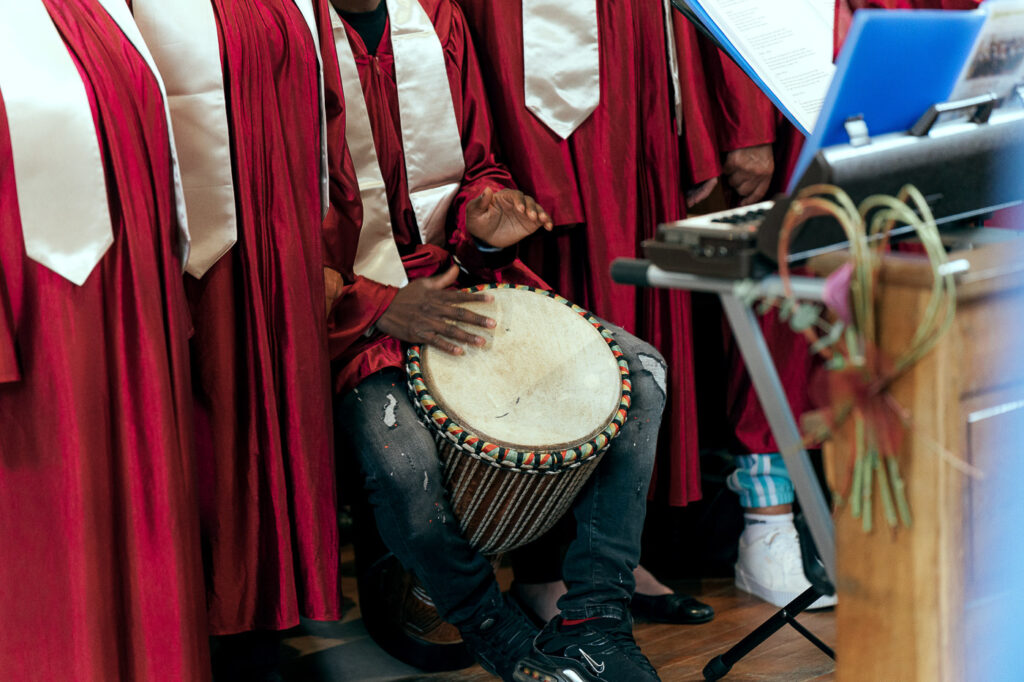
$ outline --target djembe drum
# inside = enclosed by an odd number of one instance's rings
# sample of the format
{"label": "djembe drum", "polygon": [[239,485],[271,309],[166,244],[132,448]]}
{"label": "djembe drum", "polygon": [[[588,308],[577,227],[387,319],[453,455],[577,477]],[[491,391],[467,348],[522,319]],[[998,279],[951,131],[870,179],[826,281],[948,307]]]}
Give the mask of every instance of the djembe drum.
{"label": "djembe drum", "polygon": [[491,295],[493,303],[469,303],[466,307],[497,320],[495,330],[470,330],[488,340],[484,347],[467,347],[463,356],[452,356],[434,348],[410,347],[407,366],[411,396],[419,412],[435,435],[450,501],[461,529],[474,548],[488,556],[520,547],[543,534],[565,513],[626,420],[631,398],[629,368],[611,333],[591,314],[550,292],[522,286],[486,285],[473,289]]}
{"label": "djembe drum", "polygon": [[[497,320],[495,329],[466,328],[488,340],[484,347],[466,347],[463,355],[453,356],[431,347],[410,346],[406,364],[410,394],[418,412],[435,437],[450,502],[463,534],[477,550],[490,557],[519,547],[539,537],[564,515],[626,420],[631,400],[629,367],[613,337],[593,315],[553,293],[528,287],[498,284],[475,287],[472,291],[490,294],[493,302],[463,304],[470,310]],[[363,609],[364,621],[376,641],[397,659],[433,671],[461,668],[473,662],[454,627],[442,621],[415,577],[404,572],[393,557],[384,557],[370,576],[360,576],[360,602],[371,600],[373,612]]]}

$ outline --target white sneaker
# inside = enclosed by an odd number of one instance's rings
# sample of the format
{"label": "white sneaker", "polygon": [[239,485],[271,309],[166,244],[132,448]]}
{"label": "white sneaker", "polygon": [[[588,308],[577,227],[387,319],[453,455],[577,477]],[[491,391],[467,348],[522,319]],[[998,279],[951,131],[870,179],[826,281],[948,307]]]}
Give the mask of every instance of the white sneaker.
{"label": "white sneaker", "polygon": [[[735,585],[741,590],[752,594],[778,607],[784,606],[811,587],[803,571],[801,553],[797,531],[792,523],[748,525],[740,537],[738,559],[735,568]],[[837,599],[834,595],[821,597],[810,606],[809,610],[828,608],[836,604]]]}

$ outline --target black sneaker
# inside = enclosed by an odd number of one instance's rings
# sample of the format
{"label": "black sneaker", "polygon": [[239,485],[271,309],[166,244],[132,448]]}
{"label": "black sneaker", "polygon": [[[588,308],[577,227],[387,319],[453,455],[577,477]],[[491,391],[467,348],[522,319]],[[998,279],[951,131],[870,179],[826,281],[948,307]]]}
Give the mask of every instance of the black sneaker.
{"label": "black sneaker", "polygon": [[535,639],[533,652],[517,664],[514,676],[515,682],[654,682],[661,680],[634,640],[630,621],[610,618],[600,618],[562,629],[560,617],[550,622]]}
{"label": "black sneaker", "polygon": [[533,650],[533,641],[539,631],[505,595],[502,608],[475,626],[460,629],[463,640],[470,651],[483,668],[506,682],[513,682],[513,675],[516,664]]}

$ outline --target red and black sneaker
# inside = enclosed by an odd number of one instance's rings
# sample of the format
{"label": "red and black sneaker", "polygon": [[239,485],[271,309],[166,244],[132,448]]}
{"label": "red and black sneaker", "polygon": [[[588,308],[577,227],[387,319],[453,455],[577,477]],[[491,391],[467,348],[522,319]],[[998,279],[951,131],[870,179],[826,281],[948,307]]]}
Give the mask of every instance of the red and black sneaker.
{"label": "red and black sneaker", "polygon": [[661,679],[633,638],[631,621],[600,617],[569,626],[564,625],[560,617],[551,621],[534,640],[533,652],[518,663],[515,669],[514,680],[520,682],[656,682]]}

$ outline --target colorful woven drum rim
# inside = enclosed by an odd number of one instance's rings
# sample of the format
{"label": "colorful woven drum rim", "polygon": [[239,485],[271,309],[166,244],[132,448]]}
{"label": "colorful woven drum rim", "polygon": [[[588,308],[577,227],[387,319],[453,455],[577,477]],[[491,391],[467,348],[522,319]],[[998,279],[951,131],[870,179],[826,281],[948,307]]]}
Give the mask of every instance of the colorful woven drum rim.
{"label": "colorful woven drum rim", "polygon": [[514,289],[532,292],[546,296],[568,307],[583,318],[597,330],[608,345],[617,362],[621,378],[621,398],[611,422],[593,438],[572,448],[554,451],[523,451],[486,441],[456,422],[444,412],[430,393],[423,378],[420,345],[408,347],[406,367],[410,392],[420,413],[448,440],[472,456],[500,467],[538,473],[552,473],[564,469],[577,467],[600,454],[620,432],[627,418],[631,402],[631,379],[627,361],[612,334],[594,315],[553,292],[523,285],[499,284],[483,284],[465,290],[472,294],[492,289]]}

